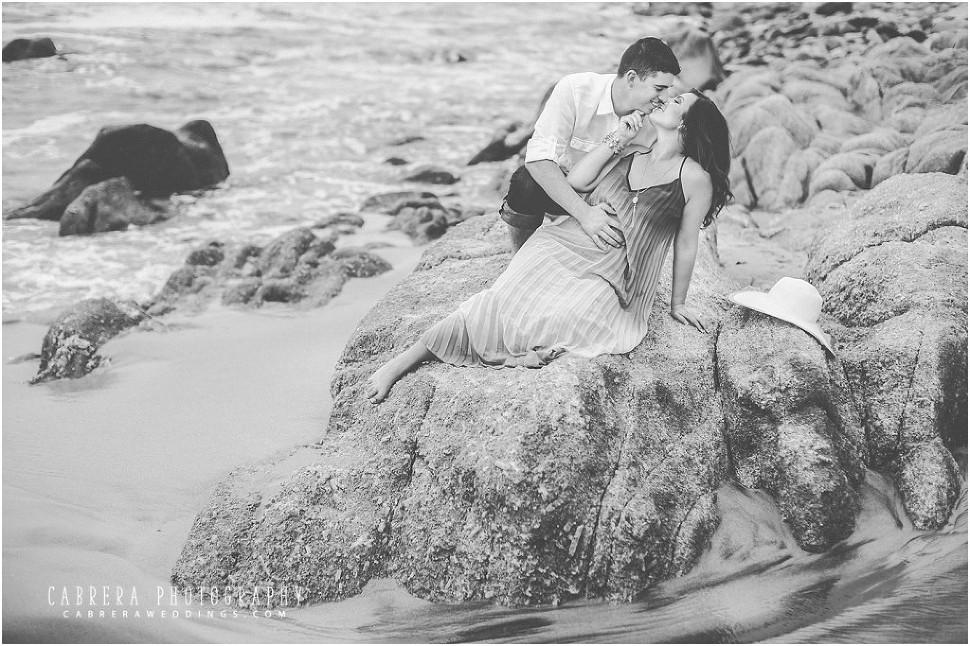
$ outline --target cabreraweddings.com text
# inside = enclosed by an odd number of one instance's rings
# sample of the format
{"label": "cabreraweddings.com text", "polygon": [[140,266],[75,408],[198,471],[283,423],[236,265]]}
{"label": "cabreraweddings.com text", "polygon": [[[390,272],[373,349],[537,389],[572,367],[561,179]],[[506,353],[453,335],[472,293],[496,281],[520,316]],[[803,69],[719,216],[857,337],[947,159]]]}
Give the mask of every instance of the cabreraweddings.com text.
{"label": "cabreraweddings.com text", "polygon": [[75,585],[71,586],[48,586],[47,601],[50,607],[60,610],[61,617],[81,619],[182,619],[223,619],[250,616],[258,618],[286,618],[285,607],[301,600],[297,592],[286,587],[257,586],[245,591],[226,591],[216,587],[180,590],[171,586],[156,586],[152,589],[140,589],[135,586],[112,586]]}

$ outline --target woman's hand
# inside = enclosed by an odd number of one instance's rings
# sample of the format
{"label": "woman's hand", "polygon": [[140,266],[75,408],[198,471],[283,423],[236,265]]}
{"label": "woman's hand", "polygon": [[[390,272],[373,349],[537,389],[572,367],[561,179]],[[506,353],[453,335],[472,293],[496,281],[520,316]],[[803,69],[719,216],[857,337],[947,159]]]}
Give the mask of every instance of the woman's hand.
{"label": "woman's hand", "polygon": [[631,113],[620,118],[617,133],[621,145],[625,147],[636,137],[644,122],[645,116],[643,112],[636,110]]}
{"label": "woman's hand", "polygon": [[706,327],[701,319],[687,308],[685,304],[676,304],[671,306],[671,316],[680,323],[693,326],[700,331],[707,333]]}

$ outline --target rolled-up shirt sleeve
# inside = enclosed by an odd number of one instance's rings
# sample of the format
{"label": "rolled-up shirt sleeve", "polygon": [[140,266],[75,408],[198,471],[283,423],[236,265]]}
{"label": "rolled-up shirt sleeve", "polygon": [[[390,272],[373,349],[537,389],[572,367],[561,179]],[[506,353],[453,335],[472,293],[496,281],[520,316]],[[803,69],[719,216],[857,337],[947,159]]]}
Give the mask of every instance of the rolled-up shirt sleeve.
{"label": "rolled-up shirt sleeve", "polygon": [[543,160],[551,160],[558,163],[565,152],[571,138],[575,125],[577,114],[574,95],[567,76],[556,84],[535,124],[535,130],[527,145],[525,163]]}

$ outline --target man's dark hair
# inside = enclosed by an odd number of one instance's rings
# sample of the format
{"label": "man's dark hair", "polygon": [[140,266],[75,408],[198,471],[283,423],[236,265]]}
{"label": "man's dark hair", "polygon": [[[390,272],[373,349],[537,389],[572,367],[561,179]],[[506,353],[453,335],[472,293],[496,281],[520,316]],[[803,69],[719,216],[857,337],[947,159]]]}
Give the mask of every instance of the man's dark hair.
{"label": "man's dark hair", "polygon": [[617,75],[622,76],[629,70],[634,70],[642,81],[646,76],[659,72],[668,73],[678,75],[681,70],[676,58],[669,46],[661,40],[651,37],[647,37],[639,40],[633,44],[624,52],[618,68]]}

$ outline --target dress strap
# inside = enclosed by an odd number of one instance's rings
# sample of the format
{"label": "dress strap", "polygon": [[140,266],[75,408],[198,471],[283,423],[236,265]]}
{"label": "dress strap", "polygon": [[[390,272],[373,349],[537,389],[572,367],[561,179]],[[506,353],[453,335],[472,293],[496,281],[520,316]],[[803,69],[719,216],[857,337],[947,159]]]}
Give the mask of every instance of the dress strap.
{"label": "dress strap", "polygon": [[685,156],[680,167],[679,173],[678,174],[678,178],[682,180],[682,171],[687,159],[687,156]]}

